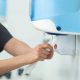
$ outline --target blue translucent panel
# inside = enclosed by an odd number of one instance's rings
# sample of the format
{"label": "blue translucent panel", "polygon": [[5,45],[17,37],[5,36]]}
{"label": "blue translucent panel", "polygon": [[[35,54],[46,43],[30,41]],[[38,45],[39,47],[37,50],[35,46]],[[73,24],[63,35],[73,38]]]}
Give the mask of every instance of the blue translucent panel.
{"label": "blue translucent panel", "polygon": [[40,19],[49,19],[53,21],[53,23],[54,21],[56,25],[61,27],[61,30],[59,31],[64,32],[80,32],[80,0],[31,0],[31,8],[30,6],[31,10],[30,13],[30,17],[32,21]]}
{"label": "blue translucent panel", "polygon": [[56,25],[61,27],[61,31],[64,32],[80,32],[80,12],[75,13],[71,14],[70,14],[58,16],[56,16],[53,18],[50,19],[55,22]]}
{"label": "blue translucent panel", "polygon": [[72,13],[78,11],[80,8],[80,0],[31,0],[31,9],[32,7],[31,12],[31,19],[33,20],[45,18],[49,18],[55,16],[66,14]]}
{"label": "blue translucent panel", "polygon": [[0,0],[0,16],[6,16],[6,0]]}

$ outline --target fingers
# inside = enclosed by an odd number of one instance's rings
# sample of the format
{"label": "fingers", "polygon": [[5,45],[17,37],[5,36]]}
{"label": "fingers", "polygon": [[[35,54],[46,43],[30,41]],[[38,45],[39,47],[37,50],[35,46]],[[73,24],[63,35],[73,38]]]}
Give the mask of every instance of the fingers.
{"label": "fingers", "polygon": [[53,52],[53,47],[49,44],[40,44],[39,47],[40,50],[42,50],[42,49],[46,51],[44,52]]}
{"label": "fingers", "polygon": [[53,52],[53,47],[49,44],[40,44],[38,47],[38,49],[40,60],[48,59],[52,58],[53,54],[54,50]]}
{"label": "fingers", "polygon": [[39,52],[39,56],[44,58],[45,60],[49,54],[49,52],[47,50],[43,49],[42,48]]}

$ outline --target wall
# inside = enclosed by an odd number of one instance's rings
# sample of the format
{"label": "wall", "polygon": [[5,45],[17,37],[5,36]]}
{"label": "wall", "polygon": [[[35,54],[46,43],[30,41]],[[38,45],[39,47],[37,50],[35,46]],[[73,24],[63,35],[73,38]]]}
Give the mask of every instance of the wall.
{"label": "wall", "polygon": [[[41,43],[43,36],[41,32],[36,30],[36,28],[35,30],[31,24],[29,17],[29,0],[7,0],[8,2],[7,10],[7,14],[6,21],[2,23],[6,26],[6,27],[12,34],[14,36],[22,41],[23,41],[32,47],[36,46],[37,44]],[[32,71],[31,78],[33,80],[76,80],[73,75],[75,74],[74,70],[73,69],[75,68],[72,68],[73,66],[75,63],[77,66],[77,64],[74,58],[74,56],[67,55],[65,56],[66,55],[61,55],[57,53],[56,52],[54,56],[51,60],[47,61],[47,60],[43,62],[38,62],[36,66],[35,65],[35,69]],[[1,60],[2,59],[12,57],[9,55],[4,50],[1,55],[0,53]],[[17,73],[16,69],[14,72],[13,70],[13,80],[18,80]],[[70,40],[68,42],[70,41],[70,43],[74,40],[74,36],[71,36],[66,39]],[[22,79],[24,80],[24,77],[20,78],[22,77],[19,78],[22,80]],[[75,62],[74,64],[73,64],[74,60]],[[68,46],[67,44],[66,49]],[[71,73],[73,72],[74,74]]]}

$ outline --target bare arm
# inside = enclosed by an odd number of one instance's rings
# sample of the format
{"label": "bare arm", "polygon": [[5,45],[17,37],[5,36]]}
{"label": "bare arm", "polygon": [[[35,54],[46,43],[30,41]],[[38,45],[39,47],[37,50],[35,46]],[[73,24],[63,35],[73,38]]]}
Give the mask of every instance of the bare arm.
{"label": "bare arm", "polygon": [[[25,65],[30,64],[37,61],[51,58],[53,54],[53,48],[49,45],[44,45],[46,44],[39,45],[33,49],[31,48],[26,44],[14,38],[13,38],[9,40],[4,47],[4,51],[5,50],[11,54],[15,56],[14,57],[9,59],[4,60],[0,60],[0,74],[2,74],[9,71],[20,67]],[[51,51],[46,51],[45,48],[49,48],[50,50]]]}
{"label": "bare arm", "polygon": [[30,56],[25,55],[21,55],[21,56],[14,57],[9,59],[1,60],[0,61],[0,75],[1,75],[7,72],[15,69],[20,67],[31,63],[31,62],[35,62],[33,61],[37,59],[36,58],[32,59],[34,58],[30,59],[29,60]]}
{"label": "bare arm", "polygon": [[29,53],[32,49],[31,47],[19,40],[15,38],[13,38],[7,42],[4,48],[4,50],[5,50],[12,55],[15,56],[21,55]]}

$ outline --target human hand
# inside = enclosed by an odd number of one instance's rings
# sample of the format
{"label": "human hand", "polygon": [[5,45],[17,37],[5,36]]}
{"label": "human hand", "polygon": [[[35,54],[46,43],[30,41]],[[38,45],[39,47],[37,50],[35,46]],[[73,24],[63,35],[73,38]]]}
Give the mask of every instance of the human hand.
{"label": "human hand", "polygon": [[37,60],[40,60],[51,59],[54,53],[54,51],[53,47],[49,44],[41,44],[37,46],[33,49],[33,50],[35,57],[36,55]]}

